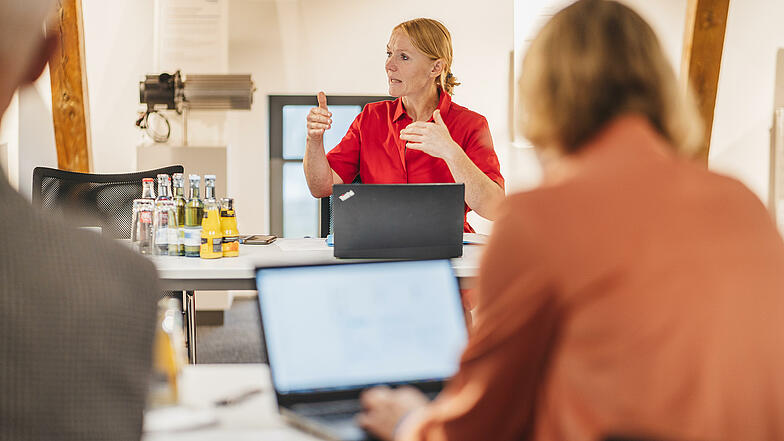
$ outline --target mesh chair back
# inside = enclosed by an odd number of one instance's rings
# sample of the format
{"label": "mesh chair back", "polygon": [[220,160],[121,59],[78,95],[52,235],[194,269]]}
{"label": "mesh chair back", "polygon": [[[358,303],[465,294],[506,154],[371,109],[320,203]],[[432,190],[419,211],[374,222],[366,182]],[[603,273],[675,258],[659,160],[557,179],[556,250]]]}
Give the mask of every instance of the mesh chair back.
{"label": "mesh chair back", "polygon": [[176,165],[153,170],[123,174],[93,174],[73,172],[43,167],[36,167],[33,173],[32,196],[33,204],[57,216],[61,216],[74,226],[99,226],[103,228],[103,233],[111,237],[127,239],[131,237],[132,205],[134,199],[141,197],[142,191],[142,179],[146,177],[155,178],[157,174],[166,174],[183,173],[184,169],[182,165]]}
{"label": "mesh chair back", "polygon": [[320,198],[319,203],[319,237],[326,238],[332,231],[333,222],[332,209],[331,210],[332,203],[332,195],[326,197]]}
{"label": "mesh chair back", "polygon": [[[325,238],[330,234],[331,234],[334,228],[334,217],[332,211],[333,194],[327,197],[320,198],[319,203],[319,237]],[[358,174],[352,182],[352,184],[362,184]]]}

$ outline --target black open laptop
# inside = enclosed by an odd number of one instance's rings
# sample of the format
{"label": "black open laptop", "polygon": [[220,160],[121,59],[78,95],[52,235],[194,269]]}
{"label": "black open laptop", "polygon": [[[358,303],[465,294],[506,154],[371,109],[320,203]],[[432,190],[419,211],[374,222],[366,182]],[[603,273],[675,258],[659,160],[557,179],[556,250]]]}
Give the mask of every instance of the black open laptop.
{"label": "black open laptop", "polygon": [[371,258],[428,259],[457,257],[462,256],[465,188],[463,184],[342,184],[333,186],[332,208],[335,258]]}
{"label": "black open laptop", "polygon": [[377,385],[412,385],[434,396],[456,371],[467,336],[457,280],[448,260],[346,263],[256,269],[256,275],[263,339],[280,413],[297,426],[329,439],[340,440],[366,440],[372,438],[357,426],[355,419],[360,410],[359,395],[364,389]]}

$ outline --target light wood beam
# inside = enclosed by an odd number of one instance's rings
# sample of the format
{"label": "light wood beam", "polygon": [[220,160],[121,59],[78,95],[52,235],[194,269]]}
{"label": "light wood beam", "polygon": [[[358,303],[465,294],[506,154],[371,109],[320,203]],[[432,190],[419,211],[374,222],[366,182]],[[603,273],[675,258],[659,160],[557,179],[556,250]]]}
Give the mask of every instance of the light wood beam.
{"label": "light wood beam", "polygon": [[52,93],[52,108],[58,163],[58,168],[71,171],[90,172],[92,168],[90,141],[88,98],[85,66],[81,0],[58,0],[57,16],[57,25],[59,29],[60,46],[49,62]]}
{"label": "light wood beam", "polygon": [[696,96],[698,107],[704,122],[705,132],[705,139],[702,147],[699,152],[699,156],[707,166],[721,62],[729,4],[729,0],[688,0],[681,69],[681,79],[688,82]]}

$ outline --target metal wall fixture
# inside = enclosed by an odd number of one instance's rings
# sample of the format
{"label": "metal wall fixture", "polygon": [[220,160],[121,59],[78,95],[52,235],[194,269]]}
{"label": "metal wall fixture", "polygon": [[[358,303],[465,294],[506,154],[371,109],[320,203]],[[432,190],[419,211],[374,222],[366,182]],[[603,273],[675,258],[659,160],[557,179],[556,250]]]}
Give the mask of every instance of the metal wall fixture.
{"label": "metal wall fixture", "polygon": [[[188,145],[187,134],[187,125],[189,110],[250,110],[253,103],[253,94],[256,90],[250,74],[198,74],[184,75],[179,70],[172,74],[167,73],[146,75],[145,80],[139,83],[140,102],[148,107],[135,124],[144,130],[157,142],[166,142],[170,135],[170,125],[166,116],[158,111],[165,110],[174,110],[183,117],[183,145]],[[156,116],[162,118],[163,122],[155,121]]]}

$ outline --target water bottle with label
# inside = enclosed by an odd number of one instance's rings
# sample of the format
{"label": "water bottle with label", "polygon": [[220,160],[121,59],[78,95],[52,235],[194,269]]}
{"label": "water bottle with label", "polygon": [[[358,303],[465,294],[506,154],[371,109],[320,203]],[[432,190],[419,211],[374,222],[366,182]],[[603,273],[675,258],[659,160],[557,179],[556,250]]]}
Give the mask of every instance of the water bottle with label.
{"label": "water bottle with label", "polygon": [[185,198],[184,187],[184,177],[182,173],[176,173],[172,175],[172,179],[174,186],[174,199],[177,213],[178,233],[178,251],[177,255],[181,256],[185,256],[185,208],[187,201]]}
{"label": "water bottle with label", "polygon": [[176,207],[174,201],[166,199],[157,202],[154,217],[154,244],[153,251],[155,255],[177,255],[177,238]]}
{"label": "water bottle with label", "polygon": [[152,254],[153,244],[153,226],[154,204],[152,199],[141,198],[133,200],[133,216],[131,242],[134,248],[141,254]]}
{"label": "water bottle with label", "polygon": [[201,237],[201,227],[203,215],[204,205],[202,201],[199,197],[199,192],[201,177],[198,175],[189,175],[190,189],[190,196],[185,208],[185,224],[184,228],[185,254],[186,257],[200,257]]}

